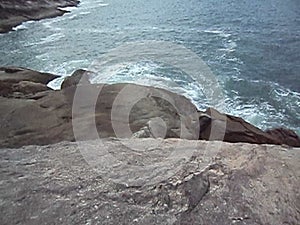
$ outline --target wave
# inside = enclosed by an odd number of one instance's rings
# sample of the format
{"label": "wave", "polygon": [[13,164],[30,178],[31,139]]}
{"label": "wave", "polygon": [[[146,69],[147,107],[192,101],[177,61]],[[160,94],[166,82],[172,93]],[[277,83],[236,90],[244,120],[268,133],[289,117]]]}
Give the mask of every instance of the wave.
{"label": "wave", "polygon": [[293,91],[274,82],[259,80],[252,80],[234,77],[230,77],[225,84],[224,88],[227,97],[226,102],[227,107],[226,112],[233,115],[238,116],[255,125],[262,129],[268,129],[274,127],[286,126],[300,134],[300,122],[298,118],[300,118],[300,93]]}
{"label": "wave", "polygon": [[227,33],[226,33],[222,30],[201,30],[202,32],[212,34],[216,34],[220,36],[221,37],[227,38],[231,36],[231,34]]}

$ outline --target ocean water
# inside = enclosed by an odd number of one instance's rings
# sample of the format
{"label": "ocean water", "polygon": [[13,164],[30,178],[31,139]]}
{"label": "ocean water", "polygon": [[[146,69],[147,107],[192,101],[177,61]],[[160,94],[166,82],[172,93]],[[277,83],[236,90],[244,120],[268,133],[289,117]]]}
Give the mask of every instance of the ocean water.
{"label": "ocean water", "polygon": [[[215,77],[222,92],[217,104],[212,104],[205,94],[206,87],[174,65],[168,65],[160,63],[159,57],[155,60],[142,59],[136,62],[116,61],[115,65],[112,60],[108,68],[101,68],[102,74],[94,78],[92,82],[130,82],[166,88],[184,95],[192,100],[201,110],[209,106],[213,106],[224,112],[239,116],[263,129],[281,126],[293,129],[300,135],[300,7],[299,0],[255,0],[251,1],[241,0],[192,0],[188,1],[170,0],[82,0],[78,8],[70,8],[71,12],[61,17],[32,22],[26,22],[16,28],[14,32],[0,35],[0,65],[17,65],[58,74],[63,77],[80,68],[93,68],[93,63],[97,62],[110,51],[129,42],[162,41],[183,47],[194,53],[206,63]],[[62,78],[48,84],[54,88],[59,88]],[[138,49],[126,49],[121,55]],[[174,60],[174,64],[180,59],[180,53]],[[169,58],[173,56],[171,49]],[[187,64],[192,67],[194,62]]]}

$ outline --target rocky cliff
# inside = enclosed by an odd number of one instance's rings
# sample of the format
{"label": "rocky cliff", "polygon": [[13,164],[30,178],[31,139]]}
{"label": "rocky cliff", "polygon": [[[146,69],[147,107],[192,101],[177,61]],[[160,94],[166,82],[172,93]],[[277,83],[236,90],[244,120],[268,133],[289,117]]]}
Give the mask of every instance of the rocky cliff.
{"label": "rocky cliff", "polygon": [[1,67],[0,72],[0,178],[0,224],[171,224],[212,224],[216,225],[233,224],[266,225],[299,224],[300,216],[300,163],[300,149],[291,146],[299,146],[300,139],[293,131],[281,128],[263,131],[240,118],[224,114],[210,108],[203,112],[199,111],[187,98],[162,89],[131,84],[90,84],[88,78],[93,73],[83,70],[79,70],[65,80],[61,90],[55,91],[47,87],[46,83],[58,77],[56,75],[15,67]]}
{"label": "rocky cliff", "polygon": [[0,33],[4,33],[10,31],[14,27],[21,24],[23,22],[31,20],[39,20],[45,18],[49,18],[53,17],[60,16],[67,12],[67,11],[60,9],[69,6],[75,6],[80,2],[77,0],[31,0],[33,1],[25,0],[0,0]]}
{"label": "rocky cliff", "polygon": [[109,137],[128,138],[132,137],[179,138],[198,140],[222,140],[228,142],[243,142],[261,144],[282,144],[300,147],[300,138],[291,130],[280,128],[267,131],[263,131],[240,118],[229,115],[223,114],[214,109],[210,108],[204,112],[198,111],[196,107],[186,98],[177,94],[162,89],[131,84],[116,84],[112,85],[102,84],[90,84],[88,80],[89,73],[83,70],[77,71],[63,83],[61,90],[55,91],[48,88],[45,84],[58,76],[22,68],[0,67],[0,113],[2,119],[0,129],[0,147],[20,147],[24,145],[36,144],[40,145],[51,144],[63,141],[90,140]]}

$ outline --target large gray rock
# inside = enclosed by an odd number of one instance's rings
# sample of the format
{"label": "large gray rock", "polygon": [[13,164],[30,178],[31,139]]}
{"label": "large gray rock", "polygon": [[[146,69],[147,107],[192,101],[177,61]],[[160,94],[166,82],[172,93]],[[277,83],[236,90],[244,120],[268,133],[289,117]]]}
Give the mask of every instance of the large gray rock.
{"label": "large gray rock", "polygon": [[104,139],[100,141],[73,143],[64,143],[46,146],[29,146],[16,149],[0,149],[0,174],[1,178],[0,191],[0,224],[145,224],[212,224],[216,225],[235,224],[263,225],[267,224],[278,225],[286,224],[295,225],[299,224],[300,214],[300,149],[266,145],[234,144],[217,142],[191,141],[176,139]]}

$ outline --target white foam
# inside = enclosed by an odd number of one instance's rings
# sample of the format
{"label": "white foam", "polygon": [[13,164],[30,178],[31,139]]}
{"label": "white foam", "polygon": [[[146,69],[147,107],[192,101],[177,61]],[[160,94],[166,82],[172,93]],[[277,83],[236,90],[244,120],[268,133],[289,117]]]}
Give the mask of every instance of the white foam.
{"label": "white foam", "polygon": [[222,37],[227,38],[231,36],[232,35],[224,32],[225,31],[219,30],[203,30],[204,33],[215,34],[216,34]]}
{"label": "white foam", "polygon": [[76,9],[78,7],[74,6],[69,6],[71,7],[58,7],[59,10],[67,11],[71,11]]}
{"label": "white foam", "polygon": [[28,25],[25,23],[23,23],[13,28],[14,31],[23,30],[28,29]]}
{"label": "white foam", "polygon": [[28,20],[30,21],[26,21],[19,25],[13,28],[14,31],[21,30],[23,30],[28,29],[30,24],[37,22],[38,21]]}
{"label": "white foam", "polygon": [[30,45],[40,45],[47,44],[53,42],[55,42],[65,37],[66,36],[62,33],[55,33],[51,35],[43,38],[41,38],[41,41],[33,43],[28,44]]}
{"label": "white foam", "polygon": [[68,19],[72,20],[77,17],[77,14],[70,14],[68,18]]}
{"label": "white foam", "polygon": [[101,3],[99,4],[98,5],[98,6],[103,7],[109,6],[109,4],[107,3]]}
{"label": "white foam", "polygon": [[87,15],[91,13],[90,11],[84,11],[79,13],[81,15]]}

